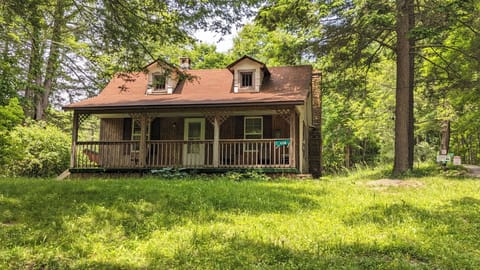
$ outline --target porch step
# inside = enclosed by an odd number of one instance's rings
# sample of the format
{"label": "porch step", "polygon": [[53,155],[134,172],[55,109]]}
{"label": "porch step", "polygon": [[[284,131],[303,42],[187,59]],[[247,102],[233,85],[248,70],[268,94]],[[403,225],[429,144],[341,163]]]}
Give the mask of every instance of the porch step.
{"label": "porch step", "polygon": [[69,169],[67,169],[58,176],[57,175],[56,180],[63,180],[68,177],[71,175],[69,174],[71,174]]}

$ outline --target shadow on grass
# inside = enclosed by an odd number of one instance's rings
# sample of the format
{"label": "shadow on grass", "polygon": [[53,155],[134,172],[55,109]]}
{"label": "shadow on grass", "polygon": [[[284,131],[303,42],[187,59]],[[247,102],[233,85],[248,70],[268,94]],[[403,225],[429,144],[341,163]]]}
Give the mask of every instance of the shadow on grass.
{"label": "shadow on grass", "polygon": [[[210,222],[228,222],[225,214],[237,214],[257,215],[265,213],[288,213],[317,207],[316,201],[304,194],[304,190],[286,186],[271,185],[265,182],[199,181],[145,180],[101,180],[58,182],[59,181],[12,180],[0,182],[0,241],[5,249],[13,249],[17,247],[33,248],[38,246],[62,249],[66,252],[82,253],[92,247],[88,246],[72,247],[72,243],[78,242],[78,238],[88,238],[90,242],[97,237],[107,236],[114,243],[123,239],[141,239],[149,236],[153,231],[167,229],[188,223],[198,224]],[[314,195],[321,196],[324,190]],[[100,243],[106,239],[97,239]]]}
{"label": "shadow on grass", "polygon": [[[404,241],[411,242],[412,247],[416,250],[424,250],[424,253],[429,253],[438,259],[452,262],[447,268],[457,268],[454,263],[459,262],[464,265],[472,264],[477,266],[471,269],[480,267],[480,258],[474,254],[480,249],[480,243],[478,240],[480,237],[480,200],[472,197],[464,197],[459,199],[450,201],[446,204],[431,210],[424,209],[407,203],[398,203],[387,205],[383,205],[379,204],[368,208],[364,211],[353,214],[350,218],[345,219],[344,223],[349,226],[354,226],[364,224],[373,223],[380,227],[385,228],[391,227],[398,228],[404,228],[408,230],[414,230],[418,235],[419,239],[415,240],[400,240],[400,242]],[[428,248],[423,246],[428,244]]]}
{"label": "shadow on grass", "polygon": [[401,246],[387,246],[381,247],[373,245],[358,243],[351,244],[341,243],[318,243],[302,250],[295,250],[291,248],[289,243],[279,240],[275,240],[268,242],[261,242],[238,236],[228,237],[213,233],[193,237],[188,246],[178,249],[173,258],[167,259],[160,254],[153,252],[150,255],[149,268],[208,269],[318,269],[384,269],[412,267],[428,263],[428,259],[416,253],[415,247],[407,245]]}
{"label": "shadow on grass", "polygon": [[368,208],[365,211],[354,214],[351,218],[345,220],[346,225],[352,225],[362,223],[375,223],[381,225],[398,224],[411,221],[422,222],[425,226],[432,225],[437,225],[441,223],[450,227],[458,227],[458,220],[463,220],[462,225],[469,224],[473,225],[480,222],[480,200],[469,197],[464,197],[458,200],[453,200],[435,211],[427,210],[405,203],[396,203],[388,205],[379,204]]}

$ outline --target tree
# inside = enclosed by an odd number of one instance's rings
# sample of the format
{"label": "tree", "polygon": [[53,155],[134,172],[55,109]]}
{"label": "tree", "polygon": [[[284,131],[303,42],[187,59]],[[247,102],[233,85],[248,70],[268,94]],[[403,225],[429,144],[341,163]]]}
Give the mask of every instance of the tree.
{"label": "tree", "polygon": [[154,1],[150,0],[142,1],[124,0],[110,1],[104,0],[100,1],[86,0],[79,1],[67,0],[27,0],[23,1],[5,0],[0,5],[0,44],[3,60],[12,60],[11,68],[18,69],[17,73],[4,73],[16,80],[8,78],[9,82],[18,81],[22,87],[23,105],[26,116],[39,120],[45,118],[45,111],[53,98],[62,98],[62,94],[58,95],[56,91],[61,91],[72,99],[77,95],[86,96],[94,94],[117,71],[138,71],[147,63],[157,59],[160,55],[154,55],[155,48],[170,45],[183,45],[192,43],[191,33],[199,29],[207,29],[225,32],[229,30],[232,24],[238,24],[243,16],[254,13],[250,7],[259,2],[254,0],[231,2],[212,0],[199,2],[182,0]]}
{"label": "tree", "polygon": [[414,87],[414,54],[413,50],[414,44],[414,38],[411,31],[414,27],[414,0],[396,0],[396,46],[395,50],[397,67],[396,72],[396,94],[395,117],[395,153],[393,173],[398,174],[405,172],[413,167],[414,139],[413,99]]}
{"label": "tree", "polygon": [[480,27],[480,0],[470,1],[449,1],[445,4],[434,7],[426,17],[432,20],[431,24],[437,25],[434,32],[428,32],[430,44],[420,44],[415,47],[422,46],[422,52],[419,56],[424,60],[420,70],[422,76],[419,82],[422,91],[418,93],[433,105],[437,113],[431,122],[443,135],[439,144],[445,149],[463,157],[465,162],[476,164],[480,159],[480,138],[478,138],[480,127],[474,119],[480,117],[478,103],[480,96],[479,86],[480,60],[480,55],[479,51],[480,45],[479,31]]}
{"label": "tree", "polygon": [[167,60],[168,62],[176,64],[180,57],[186,57],[190,58],[191,62],[191,69],[198,69],[224,68],[233,61],[231,57],[223,53],[216,52],[216,47],[217,46],[203,43],[193,42],[194,43],[189,43],[178,46],[174,46],[168,45],[160,47],[154,49],[153,54],[158,55],[163,59]]}
{"label": "tree", "polygon": [[306,54],[305,43],[305,36],[292,34],[282,29],[270,30],[263,26],[257,23],[245,25],[234,39],[233,42],[233,49],[229,52],[234,60],[245,55],[251,56],[271,66],[282,65],[298,65],[306,62],[309,59],[305,59]]}
{"label": "tree", "polygon": [[[335,79],[337,91],[347,91],[346,96],[354,96],[354,92],[366,88],[369,71],[387,54],[395,59],[397,66],[395,116],[395,143],[394,174],[400,174],[412,168],[414,148],[414,83],[422,80],[413,72],[419,67],[427,62],[445,68],[449,75],[454,74],[451,67],[457,65],[454,59],[439,54],[439,48],[446,48],[449,53],[462,51],[454,45],[443,44],[443,40],[451,34],[452,29],[467,29],[478,36],[473,18],[478,17],[479,1],[435,0],[418,1],[408,0],[384,1],[307,1],[271,0],[263,7],[256,18],[257,22],[271,30],[278,29],[295,33],[303,33],[307,36],[302,47],[315,55],[327,75],[331,72],[341,79]],[[350,85],[345,88],[344,78],[352,78]],[[452,84],[455,80],[451,76],[446,79]]]}

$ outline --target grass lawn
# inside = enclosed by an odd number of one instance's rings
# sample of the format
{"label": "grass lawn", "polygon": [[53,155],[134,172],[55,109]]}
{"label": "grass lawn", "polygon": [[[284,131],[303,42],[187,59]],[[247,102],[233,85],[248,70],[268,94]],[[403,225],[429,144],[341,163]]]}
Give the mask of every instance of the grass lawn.
{"label": "grass lawn", "polygon": [[166,180],[152,178],[109,180],[101,179],[64,181],[29,179],[0,179],[0,268],[27,269],[240,269],[322,269],[326,268],[361,269],[409,268],[430,269],[480,269],[480,180],[471,178],[422,177],[413,179],[423,185],[419,187],[370,187],[366,182],[378,177],[375,171],[343,177],[332,177],[321,180],[234,181],[220,177],[189,180]]}

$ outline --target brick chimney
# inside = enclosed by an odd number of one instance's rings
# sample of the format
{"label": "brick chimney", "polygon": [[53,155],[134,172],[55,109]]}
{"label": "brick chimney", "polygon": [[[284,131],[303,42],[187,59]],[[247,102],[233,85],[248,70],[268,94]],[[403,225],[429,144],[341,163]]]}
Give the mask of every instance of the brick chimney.
{"label": "brick chimney", "polygon": [[191,61],[189,57],[180,57],[180,68],[183,70],[189,70],[190,68]]}
{"label": "brick chimney", "polygon": [[322,119],[322,110],[321,87],[321,73],[315,70],[312,74],[311,90],[312,104],[312,125],[309,131],[309,168],[310,172],[315,179],[321,177],[322,169],[322,137],[321,133]]}

